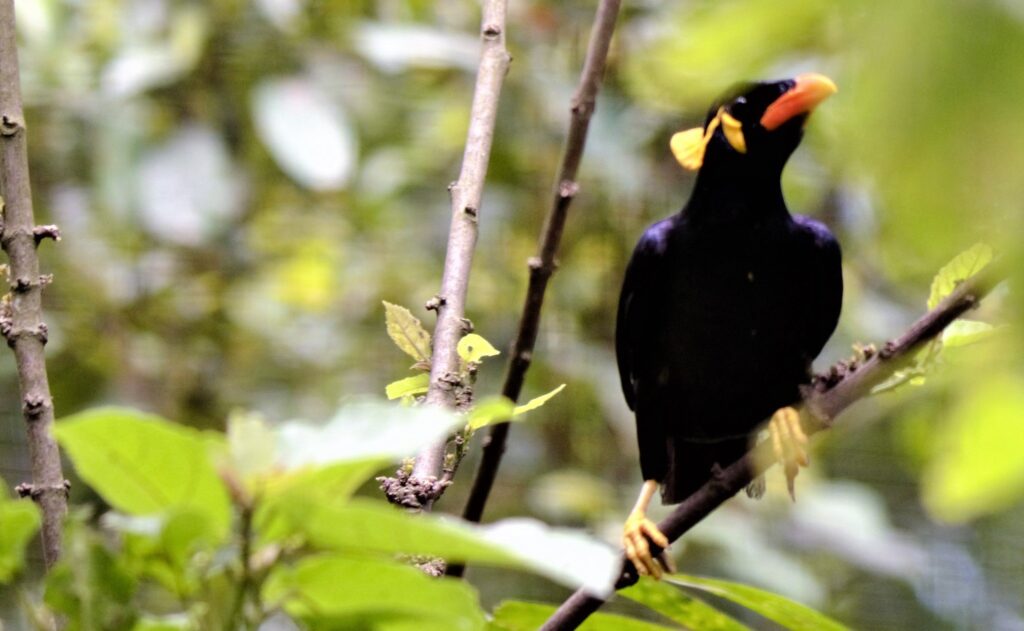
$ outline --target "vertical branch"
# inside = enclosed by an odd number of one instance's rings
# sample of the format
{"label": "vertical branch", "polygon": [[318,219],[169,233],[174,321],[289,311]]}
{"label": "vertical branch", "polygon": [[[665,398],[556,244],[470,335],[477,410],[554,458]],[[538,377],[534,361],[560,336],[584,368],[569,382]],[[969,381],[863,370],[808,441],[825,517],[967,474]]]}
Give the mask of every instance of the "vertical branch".
{"label": "vertical branch", "polygon": [[[601,0],[592,29],[589,45],[577,90],[572,98],[570,124],[557,177],[553,201],[541,236],[538,255],[529,260],[529,283],[516,338],[513,343],[502,394],[513,401],[517,401],[530,363],[538,332],[541,312],[548,282],[557,267],[556,258],[569,207],[578,190],[576,178],[597,96],[603,77],[609,48],[620,6],[620,0]],[[505,449],[509,428],[508,422],[492,426],[485,440],[482,457],[463,515],[468,520],[479,523]]]}
{"label": "vertical branch", "polygon": [[[464,313],[471,265],[477,237],[477,221],[493,138],[501,88],[511,60],[505,45],[506,0],[484,0],[481,33],[483,47],[475,88],[465,149],[459,179],[450,186],[452,216],[444,271],[439,295],[433,303],[438,315],[434,336],[434,343],[427,404],[453,407],[454,391],[459,384],[457,343],[468,327]],[[412,476],[420,481],[439,478],[442,469],[446,444],[443,440],[421,452],[417,457]]]}
{"label": "vertical branch", "polygon": [[27,428],[33,483],[19,487],[19,493],[32,497],[41,506],[43,514],[42,538],[45,564],[49,568],[58,560],[61,548],[61,522],[67,506],[66,488],[58,449],[50,431],[54,415],[45,362],[44,346],[47,338],[47,329],[41,318],[41,292],[49,277],[40,276],[36,248],[40,240],[46,237],[58,238],[57,228],[50,226],[35,227],[28,169],[25,128],[20,89],[13,0],[0,0],[0,184],[5,204],[0,231],[0,244],[9,257],[11,285],[0,314],[0,330],[15,353],[22,403],[22,410]]}

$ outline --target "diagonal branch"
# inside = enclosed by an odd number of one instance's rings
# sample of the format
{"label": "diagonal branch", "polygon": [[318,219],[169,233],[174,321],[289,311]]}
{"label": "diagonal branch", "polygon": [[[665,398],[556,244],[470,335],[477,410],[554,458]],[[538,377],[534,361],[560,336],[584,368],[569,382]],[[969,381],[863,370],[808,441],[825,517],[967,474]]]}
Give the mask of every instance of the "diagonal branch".
{"label": "diagonal branch", "polygon": [[[555,256],[558,250],[569,207],[578,190],[576,178],[597,96],[603,77],[609,48],[620,6],[620,0],[602,0],[597,10],[583,69],[577,89],[572,99],[570,124],[557,177],[553,201],[541,236],[538,255],[529,260],[529,283],[516,338],[512,346],[502,394],[514,402],[518,401],[526,373],[530,365],[539,327],[541,311],[548,282],[556,268]],[[464,519],[479,523],[504,452],[509,430],[509,422],[492,426],[485,440],[481,460],[463,514]]]}
{"label": "diagonal branch", "polygon": [[15,354],[21,392],[22,410],[27,429],[33,483],[19,485],[19,493],[30,496],[40,505],[43,514],[42,537],[45,566],[49,568],[58,560],[61,548],[61,523],[67,507],[67,490],[57,445],[50,432],[54,415],[45,362],[46,325],[42,321],[41,294],[50,277],[40,275],[36,249],[41,236],[58,236],[55,226],[35,226],[28,167],[25,123],[20,88],[13,0],[0,0],[0,182],[5,206],[0,224],[0,244],[9,257],[10,292],[4,299],[0,315],[0,331]]}
{"label": "diagonal branch", "polygon": [[[813,419],[804,423],[805,433],[810,434],[829,429],[837,416],[853,404],[869,395],[873,387],[883,382],[912,359],[915,352],[928,342],[938,337],[947,326],[979,303],[1004,276],[996,272],[988,270],[963,282],[956,290],[934,309],[925,314],[900,336],[890,341],[861,365],[840,362],[822,377],[816,378],[813,385],[804,391],[804,404]],[[708,482],[676,507],[658,526],[671,542],[676,540],[774,464],[774,455],[769,444],[763,441],[742,458],[725,469],[714,472]],[[541,629],[547,631],[574,629],[606,601],[579,590],[563,603]],[[620,589],[635,583],[638,579],[635,568],[624,558],[624,570],[615,588]],[[653,545],[652,554],[657,555],[661,550]]]}
{"label": "diagonal branch", "polygon": [[[452,216],[444,270],[439,296],[432,302],[438,314],[434,335],[434,343],[427,403],[449,407],[454,406],[454,393],[459,382],[457,344],[468,326],[465,316],[465,304],[473,255],[477,238],[477,222],[494,133],[501,88],[511,60],[505,45],[505,26],[508,0],[486,0],[483,4],[481,35],[483,48],[475,86],[469,126],[459,179],[450,186]],[[411,476],[416,480],[427,481],[439,479],[444,461],[446,441],[442,440],[419,453]],[[435,497],[427,500],[425,507],[429,507]],[[444,489],[437,484],[436,495]]]}

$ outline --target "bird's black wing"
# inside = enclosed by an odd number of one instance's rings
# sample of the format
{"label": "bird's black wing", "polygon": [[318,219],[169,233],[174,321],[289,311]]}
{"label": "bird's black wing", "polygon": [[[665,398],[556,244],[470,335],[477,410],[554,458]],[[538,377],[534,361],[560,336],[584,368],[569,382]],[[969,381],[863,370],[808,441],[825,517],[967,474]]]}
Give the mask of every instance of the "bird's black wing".
{"label": "bird's black wing", "polygon": [[616,351],[622,386],[628,406],[635,411],[641,468],[645,480],[663,480],[668,466],[665,419],[668,410],[662,400],[664,388],[657,383],[657,374],[664,361],[664,345],[657,336],[665,330],[666,281],[670,265],[668,258],[668,240],[674,219],[670,218],[657,223],[648,228],[638,243],[627,268],[619,304],[616,331]]}
{"label": "bird's black wing", "polygon": [[796,215],[794,219],[797,227],[803,235],[805,245],[808,249],[806,254],[808,282],[806,320],[801,342],[802,349],[809,363],[816,357],[834,331],[838,322],[842,303],[843,285],[840,247],[835,237],[825,225],[807,217]]}
{"label": "bird's black wing", "polygon": [[641,370],[644,365],[644,349],[651,345],[651,340],[643,338],[652,334],[665,288],[659,288],[659,281],[664,279],[665,254],[671,218],[650,225],[638,242],[627,267],[619,302],[616,326],[616,352],[622,388],[628,405],[634,411],[637,407],[637,396]]}

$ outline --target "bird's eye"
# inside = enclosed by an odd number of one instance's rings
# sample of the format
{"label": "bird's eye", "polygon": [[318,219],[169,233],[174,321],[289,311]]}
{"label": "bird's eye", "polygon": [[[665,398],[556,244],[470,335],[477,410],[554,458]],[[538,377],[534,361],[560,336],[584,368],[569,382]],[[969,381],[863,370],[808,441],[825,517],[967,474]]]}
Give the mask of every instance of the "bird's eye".
{"label": "bird's eye", "polygon": [[739,118],[741,118],[746,111],[747,107],[747,101],[745,97],[741,96],[733,101],[729,108],[730,113]]}

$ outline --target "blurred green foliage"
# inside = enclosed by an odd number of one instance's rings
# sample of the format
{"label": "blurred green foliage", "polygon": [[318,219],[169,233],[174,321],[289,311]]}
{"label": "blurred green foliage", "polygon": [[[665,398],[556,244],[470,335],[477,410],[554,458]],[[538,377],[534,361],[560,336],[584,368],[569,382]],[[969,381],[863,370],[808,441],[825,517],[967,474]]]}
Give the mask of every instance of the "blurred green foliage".
{"label": "blurred green foliage", "polygon": [[[56,276],[46,295],[50,376],[60,416],[108,402],[134,405],[199,428],[222,428],[232,409],[253,409],[268,419],[327,418],[342,399],[381,391],[408,372],[409,360],[386,339],[382,300],[405,305],[430,328],[431,315],[419,306],[438,290],[449,216],[446,189],[461,159],[477,51],[478,3],[470,0],[214,0],[40,0],[18,3],[21,63],[37,219],[61,224],[64,241],[42,246],[43,267]],[[1024,9],[1016,0],[936,1],[680,0],[666,3],[625,3],[590,138],[525,394],[529,399],[567,382],[567,390],[516,427],[488,517],[533,513],[614,539],[639,481],[631,416],[621,400],[611,347],[618,285],[633,243],[647,224],[680,208],[692,182],[668,153],[668,136],[699,121],[715,93],[732,82],[818,70],[836,79],[841,91],[817,112],[783,179],[790,206],[828,222],[843,244],[847,293],[840,327],[818,366],[848,355],[852,342],[878,342],[899,332],[926,307],[932,275],[954,255],[983,240],[1010,270],[1023,269],[1024,131]],[[792,507],[772,474],[765,502],[733,501],[678,548],[684,571],[745,581],[797,598],[857,628],[1017,628],[1024,624],[1024,509],[1020,476],[1023,300],[1011,285],[997,290],[970,318],[1002,327],[977,344],[946,349],[921,388],[900,388],[859,405],[819,447]],[[552,182],[595,2],[535,0],[511,5],[507,38],[515,60],[505,86],[480,223],[467,315],[498,350],[510,341]],[[486,611],[502,599],[556,600],[560,590],[534,578],[517,581],[470,569]],[[22,480],[27,466],[18,410],[9,405],[2,456],[4,478]],[[307,474],[351,492],[383,462],[371,459]],[[499,391],[501,357],[482,364],[475,387],[480,397]],[[477,449],[438,508],[458,512]],[[11,359],[0,364],[7,400],[16,401],[16,377]],[[103,558],[86,535],[72,559]],[[111,590],[124,588],[120,567],[111,566]],[[90,499],[84,485],[75,484],[73,501]]]}

